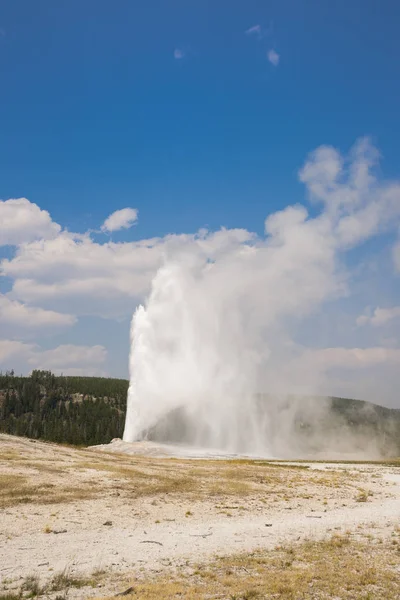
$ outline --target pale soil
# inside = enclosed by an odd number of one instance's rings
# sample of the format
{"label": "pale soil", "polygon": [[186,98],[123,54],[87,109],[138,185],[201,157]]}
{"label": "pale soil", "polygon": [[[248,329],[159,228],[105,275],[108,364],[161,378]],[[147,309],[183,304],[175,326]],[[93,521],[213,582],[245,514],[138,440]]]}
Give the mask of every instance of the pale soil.
{"label": "pale soil", "polygon": [[[96,590],[97,597],[120,591],[124,575],[140,577],[182,567],[193,562],[212,560],[216,553],[225,555],[262,548],[271,549],[278,545],[308,538],[321,539],[333,533],[351,531],[360,539],[371,535],[386,539],[400,523],[400,465],[370,464],[310,463],[308,469],[293,465],[257,461],[195,460],[113,454],[108,454],[95,449],[80,450],[0,434],[0,497],[0,593],[18,588],[25,577],[36,573],[43,584],[61,570],[72,574],[90,575],[98,569],[108,574],[98,579],[102,587]],[[87,587],[70,591],[67,598],[81,598],[93,595],[94,591]]]}

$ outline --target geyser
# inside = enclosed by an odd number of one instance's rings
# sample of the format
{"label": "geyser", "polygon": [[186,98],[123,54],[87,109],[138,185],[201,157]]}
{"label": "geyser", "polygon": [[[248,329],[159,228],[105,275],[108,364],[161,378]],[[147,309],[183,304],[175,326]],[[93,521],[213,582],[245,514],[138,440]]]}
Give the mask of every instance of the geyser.
{"label": "geyser", "polygon": [[[201,233],[187,250],[171,248],[165,264],[156,274],[146,305],[138,308],[132,320],[131,377],[124,439],[131,442],[148,436],[159,441],[182,442],[197,446],[225,451],[269,456],[282,446],[291,447],[295,422],[295,405],[288,406],[284,393],[317,390],[317,383],[313,372],[295,364],[300,352],[287,333],[293,333],[293,315],[305,315],[326,296],[336,290],[335,257],[327,233],[327,224],[322,220],[307,220],[307,213],[303,207],[292,207],[266,221],[267,238],[263,241],[242,231],[222,231],[212,234]],[[273,396],[261,397],[256,393],[266,389]]]}
{"label": "geyser", "polygon": [[[206,273],[195,273],[183,265],[168,264],[159,271],[153,283],[153,289],[146,308],[140,305],[133,318],[132,325],[131,380],[124,440],[141,439],[154,426],[159,425],[159,435],[171,435],[170,441],[185,441],[197,446],[236,451],[265,450],[265,435],[255,408],[254,386],[256,381],[257,356],[241,340],[245,339],[245,325],[227,305],[225,310],[217,296],[205,295]],[[268,419],[266,413],[261,418]]]}
{"label": "geyser", "polygon": [[[298,431],[304,421],[315,423],[325,418],[326,406],[314,400],[314,396],[326,391],[326,354],[307,348],[298,342],[298,327],[308,316],[327,302],[349,293],[350,274],[345,265],[345,252],[364,241],[384,227],[395,223],[400,211],[399,190],[397,184],[380,186],[370,172],[378,153],[363,139],[352,151],[348,166],[333,148],[322,147],[312,154],[299,175],[313,200],[322,203],[323,209],[311,218],[304,206],[296,205],[271,215],[265,220],[265,236],[258,236],[241,229],[214,232],[200,231],[197,235],[174,237],[166,247],[164,263],[154,277],[149,298],[134,313],[131,329],[130,383],[124,441],[134,441],[150,436],[158,441],[183,442],[198,446],[235,452],[263,455],[289,454],[299,452]],[[303,397],[302,402],[288,401],[288,393]]]}

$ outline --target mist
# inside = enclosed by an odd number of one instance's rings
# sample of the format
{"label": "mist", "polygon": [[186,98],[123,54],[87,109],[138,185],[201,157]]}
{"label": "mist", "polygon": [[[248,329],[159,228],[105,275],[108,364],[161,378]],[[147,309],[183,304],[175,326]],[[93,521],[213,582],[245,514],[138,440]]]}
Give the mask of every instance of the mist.
{"label": "mist", "polygon": [[[135,311],[131,326],[130,381],[124,440],[130,442],[146,438],[230,452],[263,456],[290,456],[331,449],[341,444],[349,453],[363,446],[360,435],[354,444],[343,427],[343,438],[327,440],[322,425],[330,416],[330,404],[320,398],[326,387],[326,369],[314,352],[297,342],[297,330],[304,320],[336,299],[349,294],[352,273],[346,262],[346,252],[395,224],[400,212],[398,183],[379,183],[373,173],[379,154],[367,139],[359,141],[345,159],[332,147],[321,147],[311,154],[299,174],[313,208],[311,216],[305,205],[292,205],[265,218],[263,237],[242,229],[209,232],[202,230],[185,245],[167,245],[163,265],[155,275],[147,301]],[[305,422],[308,435],[301,434]]]}

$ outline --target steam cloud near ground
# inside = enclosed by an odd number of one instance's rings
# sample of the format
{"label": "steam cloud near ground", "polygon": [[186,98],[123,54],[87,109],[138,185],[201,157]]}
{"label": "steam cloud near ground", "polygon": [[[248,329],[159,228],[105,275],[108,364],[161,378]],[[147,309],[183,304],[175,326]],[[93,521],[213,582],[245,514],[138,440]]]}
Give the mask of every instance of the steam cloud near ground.
{"label": "steam cloud near ground", "polygon": [[[305,206],[298,204],[268,216],[265,222],[265,235],[260,237],[240,229],[213,233],[201,232],[184,247],[169,245],[164,264],[153,279],[151,292],[144,306],[138,308],[132,320],[131,376],[124,440],[140,440],[150,432],[157,440],[180,441],[207,448],[271,456],[303,452],[297,430],[303,419],[312,425],[313,440],[308,439],[308,449],[320,447],[318,424],[327,418],[328,405],[314,398],[326,390],[324,353],[307,352],[295,342],[295,333],[302,321],[326,303],[347,293],[350,275],[345,265],[345,254],[368,239],[398,224],[400,213],[400,186],[396,183],[379,183],[374,175],[379,153],[367,139],[361,139],[344,159],[333,147],[320,147],[309,156],[299,175],[306,188],[312,208],[311,216]],[[354,444],[343,436],[339,443],[350,453]],[[290,394],[303,397],[303,401],[287,400]],[[334,435],[328,446],[339,444]]]}

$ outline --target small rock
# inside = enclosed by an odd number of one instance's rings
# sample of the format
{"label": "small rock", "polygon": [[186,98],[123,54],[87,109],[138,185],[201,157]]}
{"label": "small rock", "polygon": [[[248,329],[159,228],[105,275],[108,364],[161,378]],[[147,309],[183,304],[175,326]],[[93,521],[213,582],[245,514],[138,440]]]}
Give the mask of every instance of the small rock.
{"label": "small rock", "polygon": [[112,526],[113,522],[112,524],[112,521],[107,521],[103,523],[103,526]]}

